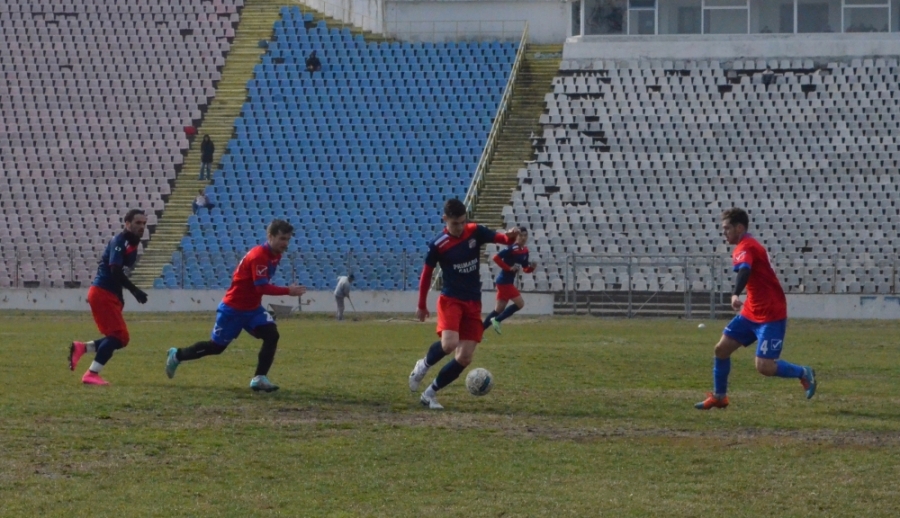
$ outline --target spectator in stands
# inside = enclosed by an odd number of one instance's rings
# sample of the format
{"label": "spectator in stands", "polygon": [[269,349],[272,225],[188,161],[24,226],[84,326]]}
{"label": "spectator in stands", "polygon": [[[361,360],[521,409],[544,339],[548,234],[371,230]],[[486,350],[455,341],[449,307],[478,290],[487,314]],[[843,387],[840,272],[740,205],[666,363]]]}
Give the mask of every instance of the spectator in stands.
{"label": "spectator in stands", "polygon": [[339,322],[343,320],[344,308],[344,298],[350,299],[351,284],[354,280],[354,274],[349,274],[351,275],[338,277],[338,282],[334,292],[337,308],[336,318]]}
{"label": "spectator in stands", "polygon": [[215,148],[213,143],[209,135],[205,135],[201,144],[201,159],[200,180],[211,179],[211,165],[213,160],[213,156]]}
{"label": "spectator in stands", "polygon": [[762,80],[764,85],[768,88],[769,85],[774,84],[774,80],[775,74],[768,65],[762,75]]}
{"label": "spectator in stands", "polygon": [[192,209],[194,214],[197,214],[200,208],[207,208],[209,213],[211,213],[211,211],[215,206],[209,199],[206,195],[202,189],[198,193],[198,195],[192,203]]}
{"label": "spectator in stands", "polygon": [[312,51],[306,59],[305,63],[306,65],[306,69],[312,73],[313,72],[321,71],[322,65],[316,54],[316,51]]}

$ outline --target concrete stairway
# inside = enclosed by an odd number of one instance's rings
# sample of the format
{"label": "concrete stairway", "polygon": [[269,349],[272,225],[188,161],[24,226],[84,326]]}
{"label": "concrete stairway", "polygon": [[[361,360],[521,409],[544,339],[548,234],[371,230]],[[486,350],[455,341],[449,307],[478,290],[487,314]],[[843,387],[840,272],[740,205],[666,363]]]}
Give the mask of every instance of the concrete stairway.
{"label": "concrete stairway", "polygon": [[474,211],[474,220],[490,228],[499,229],[503,227],[502,208],[510,202],[512,192],[517,186],[517,173],[525,161],[534,158],[530,138],[532,132],[540,133],[539,117],[545,108],[544,96],[552,90],[552,80],[558,72],[561,59],[562,45],[538,45],[528,44],[523,62],[515,82],[510,114],[501,130],[498,146],[493,158],[487,169],[485,182]]}

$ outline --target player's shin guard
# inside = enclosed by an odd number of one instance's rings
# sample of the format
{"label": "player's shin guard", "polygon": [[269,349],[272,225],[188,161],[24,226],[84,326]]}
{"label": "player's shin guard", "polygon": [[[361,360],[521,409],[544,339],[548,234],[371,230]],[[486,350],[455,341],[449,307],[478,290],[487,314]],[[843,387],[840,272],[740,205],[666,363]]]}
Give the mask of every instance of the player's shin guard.
{"label": "player's shin guard", "polygon": [[802,378],[804,372],[802,367],[782,360],[777,360],[776,365],[776,371],[775,376],[783,378]]}
{"label": "player's shin guard", "polygon": [[723,395],[727,393],[728,375],[729,377],[731,366],[731,362],[730,358],[723,359],[715,358],[713,371],[714,383],[714,395]]}
{"label": "player's shin guard", "polygon": [[275,325],[265,325],[255,330],[255,334],[258,338],[262,338],[263,342],[258,357],[258,364],[255,375],[258,376],[267,376],[268,372],[272,365],[277,348],[277,344],[280,336]]}
{"label": "player's shin guard", "polygon": [[101,365],[105,365],[113,355],[114,351],[123,348],[122,342],[113,337],[107,337],[98,342],[97,343],[97,350],[94,361]]}
{"label": "player's shin guard", "polygon": [[434,381],[431,387],[435,392],[445,387],[458,378],[460,374],[467,368],[461,364],[454,358],[441,369]]}
{"label": "player's shin guard", "polygon": [[443,350],[441,341],[439,340],[432,344],[426,354],[425,359],[426,366],[429,367],[433,366],[437,363],[448,354]]}
{"label": "player's shin guard", "polygon": [[508,305],[504,310],[499,316],[495,317],[498,322],[501,322],[510,317],[520,309],[517,305],[513,304]]}
{"label": "player's shin guard", "polygon": [[205,356],[221,354],[227,348],[211,341],[203,341],[196,343],[190,347],[179,349],[176,354],[176,358],[179,362],[193,360],[201,358]]}
{"label": "player's shin guard", "polygon": [[488,315],[483,322],[483,328],[486,330],[491,327],[491,320],[499,315],[499,313],[495,311],[491,311]]}

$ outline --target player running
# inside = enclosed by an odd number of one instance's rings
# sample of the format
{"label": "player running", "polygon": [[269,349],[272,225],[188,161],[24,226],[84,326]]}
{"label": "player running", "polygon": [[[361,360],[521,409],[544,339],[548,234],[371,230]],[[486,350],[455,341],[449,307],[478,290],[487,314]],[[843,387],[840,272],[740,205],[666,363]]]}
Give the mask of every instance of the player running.
{"label": "player running", "polygon": [[123,315],[124,300],[123,295],[123,287],[129,290],[139,303],[144,304],[148,299],[147,294],[135,286],[126,275],[124,269],[133,267],[137,257],[137,248],[147,223],[147,219],[142,210],[132,209],[127,212],[124,218],[124,231],[115,236],[108,244],[100,260],[96,276],[89,289],[87,297],[95,323],[104,337],[99,339],[87,342],[72,341],[69,350],[69,368],[74,371],[81,357],[88,352],[95,352],[95,358],[88,370],[82,377],[82,383],[89,385],[110,385],[99,374],[115,351],[128,345],[130,337]]}
{"label": "player running", "polygon": [[418,309],[415,316],[422,322],[431,315],[427,308],[427,295],[434,269],[439,263],[442,271],[443,287],[438,302],[438,315],[437,330],[440,340],[433,343],[424,358],[417,361],[409,377],[410,391],[415,392],[429,369],[448,354],[455,352],[455,357],[442,368],[434,381],[421,395],[420,402],[431,409],[442,409],[436,398],[436,392],[448,385],[457,378],[471,362],[477,345],[481,340],[483,332],[481,317],[481,282],[479,272],[479,259],[481,247],[485,243],[512,244],[518,236],[519,230],[515,228],[503,233],[496,233],[483,226],[467,222],[466,207],[459,199],[452,199],[445,202],[443,220],[446,224],[444,231],[428,244],[428,251],[420,280]]}
{"label": "player running", "polygon": [[255,391],[273,392],[280,388],[268,380],[267,375],[273,362],[279,337],[276,325],[272,317],[261,305],[262,295],[299,297],[307,292],[304,286],[277,287],[271,284],[282,255],[288,248],[294,227],[286,221],[275,219],[269,225],[267,231],[267,242],[251,249],[244,257],[236,268],[231,285],[217,309],[216,321],[209,341],[202,341],[186,348],[170,348],[167,355],[166,373],[170,380],[181,362],[221,354],[243,329],[255,338],[262,340],[256,372],[250,383],[250,388]]}
{"label": "player running", "polygon": [[[501,322],[508,318],[524,307],[524,300],[515,285],[516,278],[519,271],[526,273],[533,273],[537,263],[529,262],[529,252],[526,246],[528,239],[528,231],[525,226],[518,227],[519,233],[515,243],[493,256],[493,261],[502,269],[494,281],[497,289],[496,304],[495,308],[485,319],[483,323],[483,329],[493,326],[496,333],[501,334]],[[508,306],[509,301],[513,302],[513,306]]]}
{"label": "player running", "polygon": [[[698,409],[724,408],[728,406],[727,383],[731,365],[730,356],[741,347],[757,342],[756,357],[756,368],[761,375],[799,379],[806,392],[807,399],[814,397],[817,386],[814,370],[810,367],[795,365],[779,359],[786,330],[787,306],[783,290],[770,264],[766,249],[747,232],[749,225],[749,216],[743,209],[732,208],[722,214],[721,228],[728,244],[736,245],[732,254],[734,269],[737,275],[731,301],[732,309],[740,312],[725,328],[721,338],[716,346],[713,372],[714,390],[705,400],[694,405]],[[746,286],[747,292],[746,302],[740,301],[740,295]]]}

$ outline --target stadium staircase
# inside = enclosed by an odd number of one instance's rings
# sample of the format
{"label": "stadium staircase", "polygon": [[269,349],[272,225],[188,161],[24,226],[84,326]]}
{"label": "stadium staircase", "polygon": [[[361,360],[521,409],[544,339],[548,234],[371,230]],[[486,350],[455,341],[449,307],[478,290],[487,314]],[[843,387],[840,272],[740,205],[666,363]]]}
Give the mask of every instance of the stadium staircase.
{"label": "stadium staircase", "polygon": [[562,54],[563,45],[540,45],[528,44],[522,67],[515,82],[510,114],[502,128],[497,149],[487,169],[485,182],[474,211],[474,220],[493,229],[504,227],[502,208],[510,202],[511,196],[518,183],[517,174],[524,162],[534,158],[530,137],[541,132],[539,118],[545,109],[545,95],[553,89],[552,81],[558,72]]}
{"label": "stadium staircase", "polygon": [[[185,166],[179,174],[158,225],[144,253],[137,264],[132,280],[139,287],[150,288],[179,246],[186,233],[188,219],[192,213],[192,202],[199,190],[208,186],[210,182],[199,180],[201,136],[208,134],[215,144],[213,175],[217,173],[221,157],[233,135],[235,119],[239,116],[248,94],[246,86],[266,49],[259,45],[260,40],[271,40],[274,23],[280,18],[282,7],[297,5],[285,0],[248,0],[241,13],[241,18],[216,91],[216,96],[211,103],[185,160]],[[341,21],[325,16],[314,10],[301,6],[303,12],[312,13],[316,20],[323,20],[331,26],[344,26]],[[391,40],[367,31],[351,28],[352,35],[362,34],[367,40],[378,42]]]}

